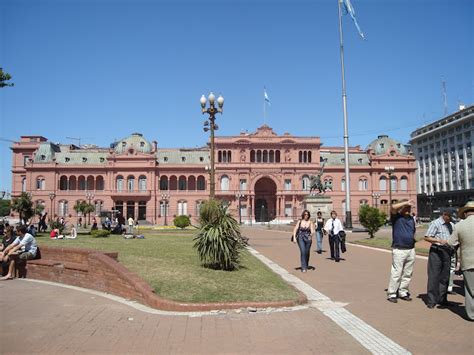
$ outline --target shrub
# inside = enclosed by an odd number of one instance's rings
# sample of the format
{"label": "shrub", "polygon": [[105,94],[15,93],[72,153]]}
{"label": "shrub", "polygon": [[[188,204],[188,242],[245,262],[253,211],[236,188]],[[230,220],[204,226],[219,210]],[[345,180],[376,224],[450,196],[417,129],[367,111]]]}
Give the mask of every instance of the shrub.
{"label": "shrub", "polygon": [[63,224],[58,221],[54,220],[51,220],[49,224],[51,230],[56,229],[60,230],[59,231],[59,234],[63,234],[62,233],[65,227]]}
{"label": "shrub", "polygon": [[368,205],[362,205],[359,210],[359,220],[362,225],[367,229],[369,234],[372,239],[375,234],[380,228],[380,227],[384,225],[386,221],[386,213],[382,212],[376,208]]}
{"label": "shrub", "polygon": [[92,230],[91,232],[91,236],[95,238],[102,238],[109,237],[110,233],[110,231],[106,230]]}
{"label": "shrub", "polygon": [[240,232],[240,227],[237,220],[230,215],[225,207],[219,201],[211,200],[206,202],[201,206],[200,213],[200,228],[194,239],[195,243],[194,246],[197,250],[200,259],[203,266],[210,268],[222,270],[234,270],[240,268],[240,253],[245,245]]}
{"label": "shrub", "polygon": [[181,215],[176,217],[175,217],[173,221],[174,227],[175,225],[178,229],[179,228],[183,229],[191,225],[190,218],[186,215]]}

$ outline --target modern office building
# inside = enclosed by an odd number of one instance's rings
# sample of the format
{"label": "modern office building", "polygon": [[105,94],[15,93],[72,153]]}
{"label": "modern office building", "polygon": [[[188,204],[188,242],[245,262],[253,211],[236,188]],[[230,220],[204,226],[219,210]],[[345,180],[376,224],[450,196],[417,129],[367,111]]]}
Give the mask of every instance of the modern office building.
{"label": "modern office building", "polygon": [[472,148],[474,141],[474,106],[462,107],[458,111],[432,123],[419,128],[412,132],[410,142],[417,161],[418,203],[420,207],[419,214],[426,217],[443,207],[457,207],[465,204],[467,200],[474,197],[474,176],[472,154]]}
{"label": "modern office building", "polygon": [[[196,220],[200,204],[209,197],[209,179],[210,151],[208,146],[200,148],[159,148],[155,141],[149,142],[143,135],[136,133],[115,142],[106,148],[54,143],[41,136],[22,136],[20,141],[12,146],[13,155],[12,170],[13,175],[12,198],[19,196],[22,191],[31,193],[34,202],[44,205],[50,216],[62,216],[75,223],[79,217],[72,207],[78,202],[85,200],[95,205],[96,214],[106,211],[119,211],[126,217],[131,216],[139,220],[160,224],[170,224],[173,216],[185,214]],[[318,136],[299,137],[286,133],[278,135],[266,124],[251,133],[244,133],[234,136],[218,136],[215,140],[216,184],[216,197],[226,202],[234,215],[242,218],[242,223],[266,222],[289,223],[300,215],[310,188],[310,176],[317,174],[325,161],[323,180],[332,182],[333,190],[325,192],[332,198],[334,209],[344,217],[345,197],[344,155],[343,147],[324,147]],[[363,149],[359,146],[350,148],[351,186],[351,208],[356,223],[360,204],[373,204],[387,210],[390,193],[394,200],[405,198],[416,199],[416,167],[414,158],[404,145],[386,136],[380,136]],[[393,167],[390,184],[386,166]]]}

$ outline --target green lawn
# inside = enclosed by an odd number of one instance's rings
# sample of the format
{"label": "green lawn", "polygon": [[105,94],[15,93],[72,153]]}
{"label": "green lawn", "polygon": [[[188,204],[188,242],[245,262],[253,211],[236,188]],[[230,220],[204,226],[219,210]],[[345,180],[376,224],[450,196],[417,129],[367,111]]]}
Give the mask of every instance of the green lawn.
{"label": "green lawn", "polygon": [[220,302],[243,301],[274,301],[294,299],[298,298],[297,292],[263,264],[247,252],[242,253],[243,266],[240,270],[231,272],[211,270],[201,267],[197,254],[193,247],[192,239],[195,231],[179,231],[181,232],[155,231],[139,232],[145,235],[146,239],[125,239],[121,236],[113,235],[107,238],[93,238],[88,235],[80,235],[74,240],[50,240],[47,234],[38,234],[37,239],[39,245],[76,247],[119,252],[119,261],[130,270],[138,274],[154,288],[157,294],[165,298],[185,302]]}

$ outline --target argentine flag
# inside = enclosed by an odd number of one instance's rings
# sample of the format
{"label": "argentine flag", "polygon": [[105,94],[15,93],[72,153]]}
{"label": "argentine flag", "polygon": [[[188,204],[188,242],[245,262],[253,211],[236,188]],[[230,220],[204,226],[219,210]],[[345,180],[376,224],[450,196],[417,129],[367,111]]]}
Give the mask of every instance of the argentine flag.
{"label": "argentine flag", "polygon": [[350,0],[340,0],[340,2],[343,6],[342,7],[344,15],[349,14],[353,21],[356,27],[361,38],[365,40],[365,38],[364,34],[361,30],[359,26],[355,15],[355,11],[353,6],[352,5]]}
{"label": "argentine flag", "polygon": [[270,100],[268,95],[266,91],[266,89],[264,86],[264,99],[266,103],[271,106]]}

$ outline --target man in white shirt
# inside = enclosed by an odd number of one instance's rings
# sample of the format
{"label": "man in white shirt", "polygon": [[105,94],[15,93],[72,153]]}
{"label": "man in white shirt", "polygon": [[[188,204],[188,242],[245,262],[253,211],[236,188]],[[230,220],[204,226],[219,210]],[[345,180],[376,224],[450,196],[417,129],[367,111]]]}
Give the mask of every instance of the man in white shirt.
{"label": "man in white shirt", "polygon": [[325,233],[329,235],[330,252],[331,256],[331,260],[335,260],[335,262],[340,262],[340,245],[339,232],[344,230],[341,221],[337,218],[337,214],[334,210],[331,213],[331,218],[326,221],[324,228]]}
{"label": "man in white shirt", "polygon": [[133,234],[133,227],[135,223],[133,218],[131,217],[129,217],[128,222],[128,232],[129,234]]}
{"label": "man in white shirt", "polygon": [[38,249],[35,238],[31,234],[27,233],[27,227],[24,225],[17,227],[17,233],[19,236],[5,249],[4,254],[4,262],[9,261],[9,267],[7,275],[1,278],[0,280],[5,280],[12,279],[14,275],[15,265],[15,258],[18,256],[19,259],[23,261],[34,259],[36,257],[37,249]]}

